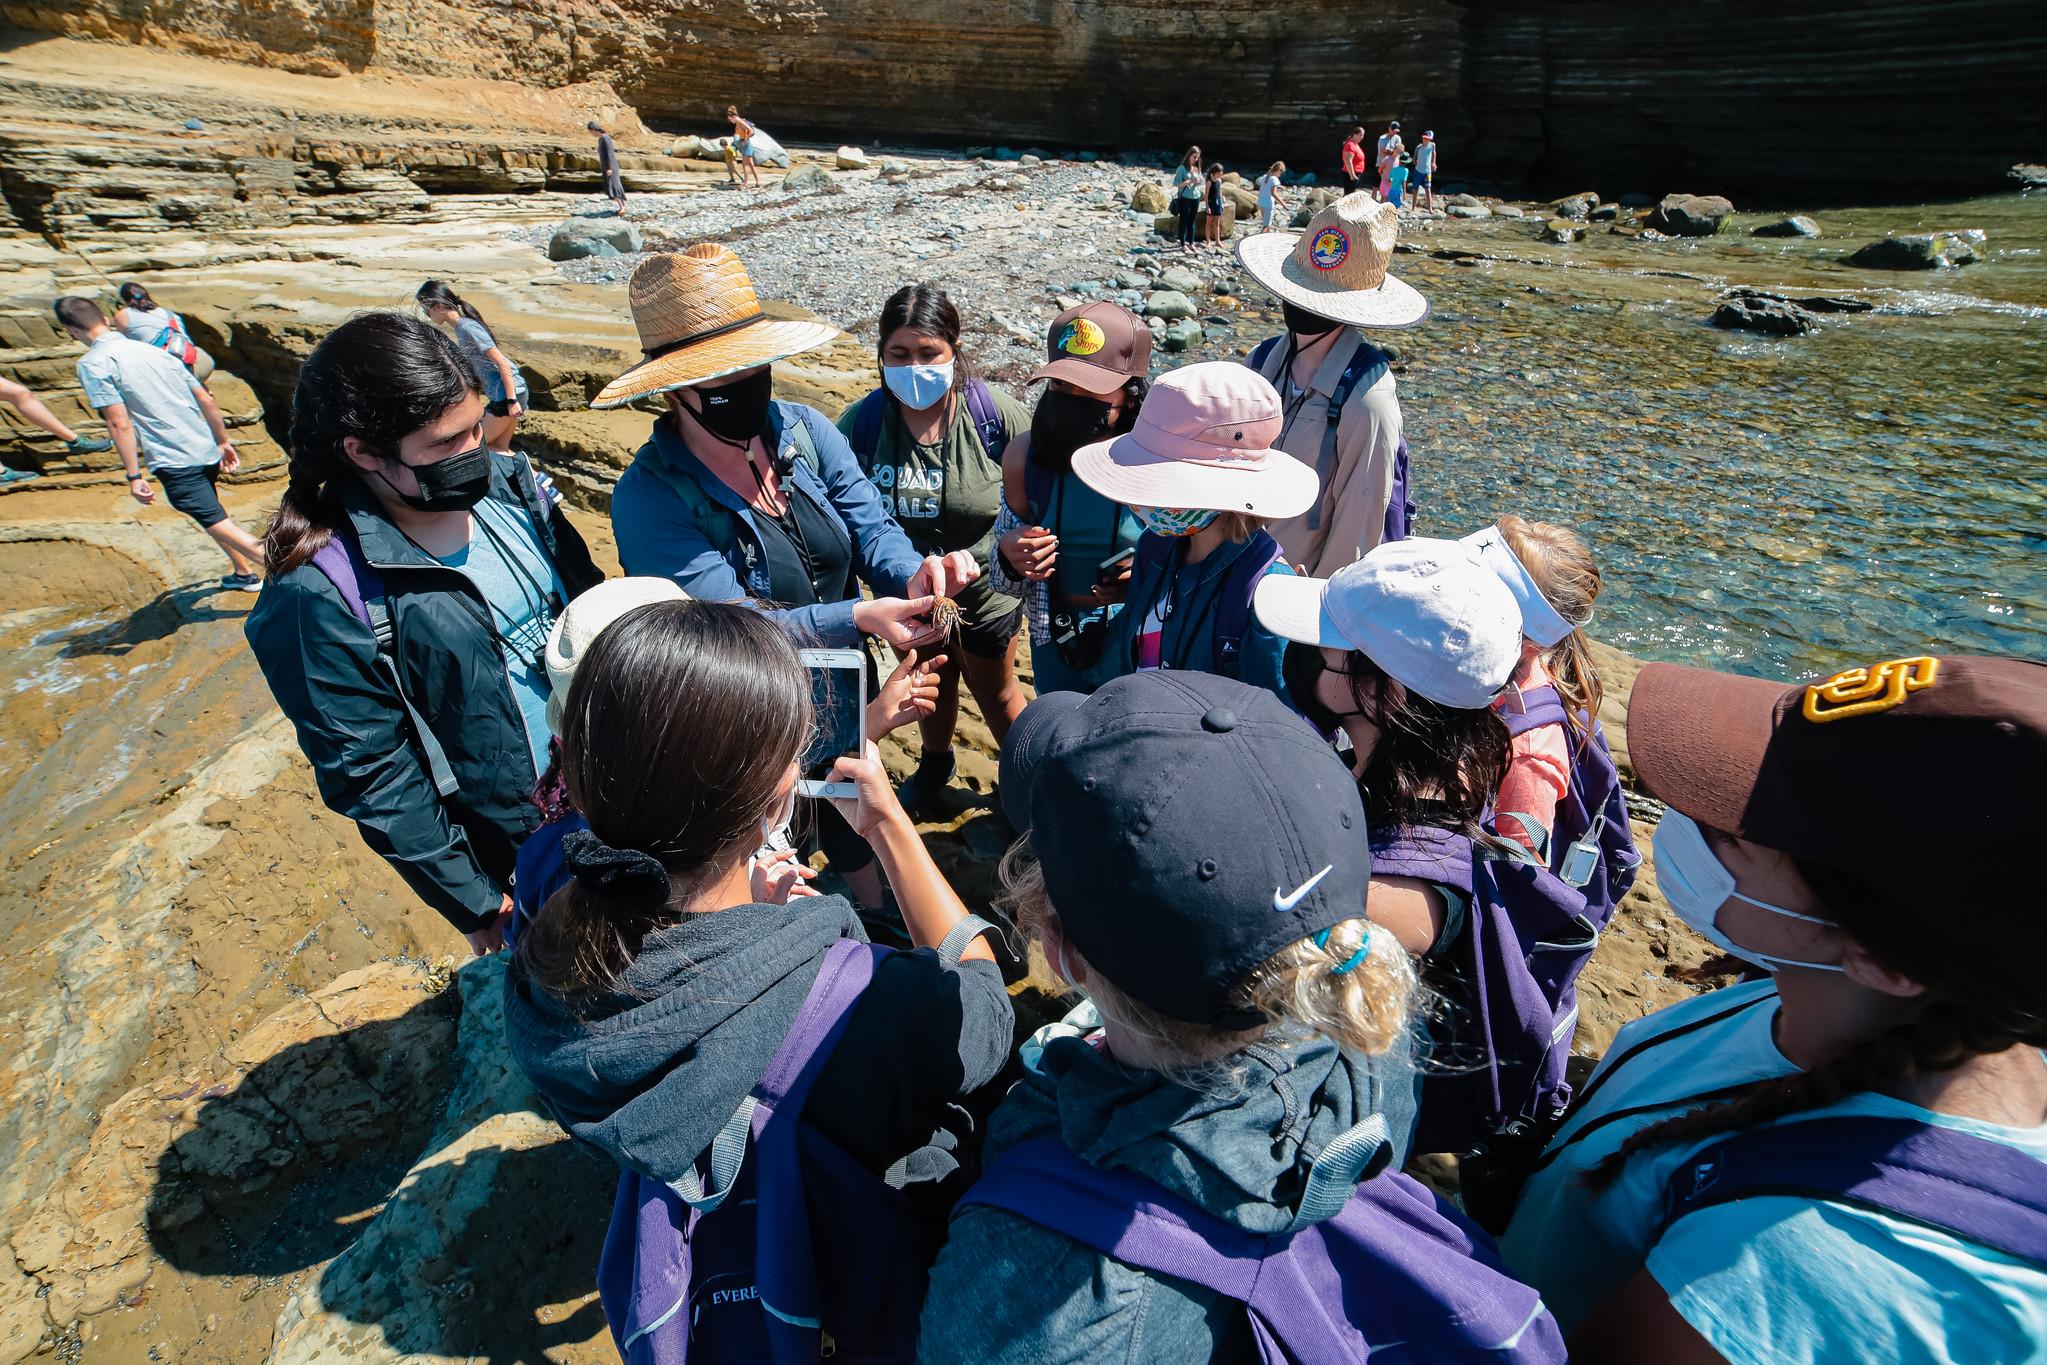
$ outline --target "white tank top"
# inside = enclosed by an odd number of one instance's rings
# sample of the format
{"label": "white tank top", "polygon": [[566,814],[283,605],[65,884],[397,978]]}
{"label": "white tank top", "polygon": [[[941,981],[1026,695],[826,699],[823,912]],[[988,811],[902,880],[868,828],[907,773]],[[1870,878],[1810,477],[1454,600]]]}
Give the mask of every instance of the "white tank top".
{"label": "white tank top", "polygon": [[[130,306],[125,309],[126,322],[121,325],[121,331],[129,337],[154,346],[165,330],[179,323],[174,314],[160,307],[146,310]],[[183,331],[180,324],[177,329]]]}

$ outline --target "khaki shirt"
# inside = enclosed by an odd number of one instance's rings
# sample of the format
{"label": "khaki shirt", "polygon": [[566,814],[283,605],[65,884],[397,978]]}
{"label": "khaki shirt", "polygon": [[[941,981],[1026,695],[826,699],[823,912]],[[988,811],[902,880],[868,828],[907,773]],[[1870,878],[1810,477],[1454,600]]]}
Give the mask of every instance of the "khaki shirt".
{"label": "khaki shirt", "polygon": [[[1306,513],[1268,527],[1288,562],[1310,577],[1327,578],[1381,543],[1403,427],[1391,369],[1371,385],[1353,390],[1340,413],[1332,466],[1324,477],[1317,504]],[[1277,444],[1280,449],[1321,472],[1328,402],[1363,335],[1357,328],[1345,327],[1318,366],[1304,398],[1291,391],[1289,378],[1282,373],[1288,348],[1283,340],[1273,347],[1261,371],[1279,392],[1290,416]]]}

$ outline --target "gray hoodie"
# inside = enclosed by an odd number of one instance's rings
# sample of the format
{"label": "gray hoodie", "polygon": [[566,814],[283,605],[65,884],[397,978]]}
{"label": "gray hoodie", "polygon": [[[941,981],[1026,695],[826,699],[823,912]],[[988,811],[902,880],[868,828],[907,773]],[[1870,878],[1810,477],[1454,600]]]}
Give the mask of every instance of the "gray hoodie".
{"label": "gray hoodie", "polygon": [[[991,1118],[985,1161],[993,1164],[1003,1150],[1032,1138],[1056,1137],[1090,1165],[1134,1171],[1229,1223],[1260,1234],[1278,1233],[1292,1222],[1312,1157],[1338,1135],[1377,1112],[1384,1115],[1395,1142],[1394,1167],[1404,1162],[1415,1116],[1416,1094],[1410,1053],[1404,1048],[1377,1058],[1355,1058],[1322,1038],[1245,1050],[1239,1086],[1198,1092],[1149,1072],[1126,1069],[1070,1032],[1025,1053],[1026,1075]],[[1175,1362],[1258,1360],[1242,1307],[1201,1287],[1134,1269],[1004,1210],[968,1205],[957,1210],[933,1273],[922,1321],[919,1360],[930,1362]]]}
{"label": "gray hoodie", "polygon": [[[647,937],[617,989],[572,1008],[534,985],[516,954],[506,978],[506,1025],[511,1051],[553,1115],[570,1133],[648,1177],[671,1183],[702,1153],[778,1051],[829,950],[840,937],[866,938],[848,902],[830,895],[785,906],[746,905],[693,916]],[[1012,1010],[998,969],[993,962],[969,961],[948,970],[929,949],[891,954],[878,965],[804,1109],[804,1119],[878,1173],[924,1149],[953,1114],[949,1103],[990,1080],[1004,1064],[1012,1034]],[[941,1177],[951,1169],[950,1157],[916,1166],[917,1178]]]}

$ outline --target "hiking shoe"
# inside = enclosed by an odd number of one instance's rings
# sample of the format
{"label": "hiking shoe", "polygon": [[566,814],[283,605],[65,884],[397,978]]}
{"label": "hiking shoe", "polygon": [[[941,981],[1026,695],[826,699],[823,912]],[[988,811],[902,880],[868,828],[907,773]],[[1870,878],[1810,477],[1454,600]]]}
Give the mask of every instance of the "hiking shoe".
{"label": "hiking shoe", "polygon": [[101,453],[114,449],[113,443],[109,439],[85,437],[81,436],[65,443],[67,452],[73,455],[81,455]]}
{"label": "hiking shoe", "polygon": [[952,751],[948,750],[940,755],[924,755],[911,775],[897,787],[897,797],[906,812],[913,812],[933,804],[949,784],[956,770],[956,763]]}
{"label": "hiking shoe", "polygon": [[260,592],[262,585],[262,577],[253,573],[232,573],[222,578],[220,586],[224,589],[255,593]]}
{"label": "hiking shoe", "polygon": [[0,468],[0,486],[9,486],[24,483],[41,477],[39,471],[19,470],[9,467]]}

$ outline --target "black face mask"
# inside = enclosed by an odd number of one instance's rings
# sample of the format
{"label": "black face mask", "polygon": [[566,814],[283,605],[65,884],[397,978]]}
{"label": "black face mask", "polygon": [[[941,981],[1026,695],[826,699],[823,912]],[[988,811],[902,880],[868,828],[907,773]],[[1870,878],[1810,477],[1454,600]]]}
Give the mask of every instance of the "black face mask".
{"label": "black face mask", "polygon": [[765,431],[773,390],[772,369],[764,366],[756,373],[713,388],[698,387],[695,391],[702,406],[700,410],[681,399],[683,408],[707,433],[728,444],[742,446]]}
{"label": "black face mask", "polygon": [[1318,338],[1336,329],[1341,324],[1311,312],[1289,301],[1282,300],[1281,309],[1285,326],[1291,334],[1309,340]]}
{"label": "black face mask", "polygon": [[429,465],[405,467],[411,470],[418,485],[419,493],[409,495],[401,491],[386,476],[379,475],[399,500],[415,510],[432,513],[470,510],[489,492],[491,466],[488,450],[480,445]]}
{"label": "black face mask", "polygon": [[1032,418],[1030,455],[1032,459],[1045,466],[1061,470],[1070,468],[1072,454],[1080,447],[1108,434],[1110,402],[1106,399],[1048,389],[1041,396]]}
{"label": "black face mask", "polygon": [[1362,715],[1362,710],[1334,711],[1319,697],[1319,685],[1322,675],[1331,671],[1319,646],[1290,641],[1283,652],[1282,675],[1289,694],[1296,708],[1327,738],[1334,738],[1345,718]]}

